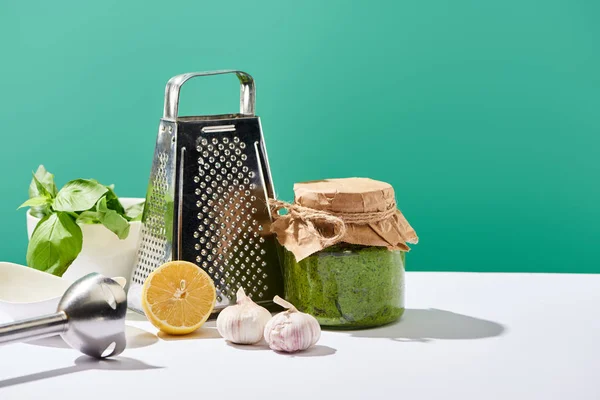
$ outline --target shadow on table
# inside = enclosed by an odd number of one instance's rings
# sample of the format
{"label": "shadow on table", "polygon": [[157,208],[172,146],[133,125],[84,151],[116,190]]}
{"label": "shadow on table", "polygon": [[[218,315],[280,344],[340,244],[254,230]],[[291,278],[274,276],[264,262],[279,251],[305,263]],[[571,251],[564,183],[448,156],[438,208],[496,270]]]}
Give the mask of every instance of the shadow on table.
{"label": "shadow on table", "polygon": [[0,388],[12,386],[41,380],[89,370],[124,371],[147,370],[164,368],[150,365],[135,359],[124,357],[118,357],[107,359],[98,360],[87,356],[81,356],[75,360],[75,365],[68,367],[61,368],[3,380],[0,380]]}
{"label": "shadow on table", "polygon": [[435,339],[455,340],[478,339],[500,336],[506,331],[505,327],[497,322],[491,321],[438,309],[406,309],[401,321],[383,327],[351,332],[351,336],[357,337],[380,338],[387,338],[398,341],[416,341],[425,342]]}
{"label": "shadow on table", "polygon": [[[158,341],[158,337],[154,334],[133,326],[126,326],[126,330],[127,348],[130,349],[145,347],[152,345]],[[44,338],[29,342],[27,344],[46,347],[70,349],[70,348],[59,335]]]}
{"label": "shadow on table", "polygon": [[320,345],[317,344],[304,351],[293,353],[289,353],[277,352],[277,353],[288,356],[288,357],[293,358],[297,357],[301,358],[310,357],[320,357],[334,355],[337,351],[337,350],[328,346]]}
{"label": "shadow on table", "polygon": [[[306,350],[294,353],[289,353],[281,352],[277,351],[278,354],[284,355],[290,357],[318,357],[327,356],[335,354],[337,350],[328,346],[319,345],[315,345]],[[267,343],[263,339],[260,343],[252,345],[242,345],[236,344],[226,341],[226,344],[229,346],[239,350],[252,351],[271,351]]]}
{"label": "shadow on table", "polygon": [[145,315],[142,314],[135,311],[129,310],[128,309],[126,316],[126,320],[129,321],[148,321]]}
{"label": "shadow on table", "polygon": [[230,347],[240,350],[249,351],[269,351],[270,349],[266,342],[263,340],[257,344],[247,345],[236,344],[226,340],[226,344]]}
{"label": "shadow on table", "polygon": [[221,336],[218,332],[216,326],[215,321],[209,321],[197,330],[189,334],[183,335],[172,335],[159,331],[157,335],[161,340],[170,341],[192,340],[201,339],[214,339],[221,338]]}

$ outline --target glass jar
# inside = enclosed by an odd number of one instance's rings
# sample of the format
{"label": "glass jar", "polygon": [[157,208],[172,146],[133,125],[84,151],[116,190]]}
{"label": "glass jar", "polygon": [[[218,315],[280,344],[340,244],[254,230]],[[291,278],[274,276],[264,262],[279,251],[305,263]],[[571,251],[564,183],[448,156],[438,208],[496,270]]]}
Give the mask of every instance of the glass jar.
{"label": "glass jar", "polygon": [[292,253],[284,249],[284,281],[286,298],[300,310],[314,316],[322,326],[341,329],[353,329],[379,326],[399,320],[404,311],[404,290],[405,252],[398,250],[391,251],[384,247],[352,245],[343,243],[322,250],[298,262]]}

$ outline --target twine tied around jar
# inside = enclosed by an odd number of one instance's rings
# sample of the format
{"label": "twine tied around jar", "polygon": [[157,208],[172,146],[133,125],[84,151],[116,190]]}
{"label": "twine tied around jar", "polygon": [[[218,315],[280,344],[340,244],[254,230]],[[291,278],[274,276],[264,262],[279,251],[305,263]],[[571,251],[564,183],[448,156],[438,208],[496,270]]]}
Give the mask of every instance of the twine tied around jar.
{"label": "twine tied around jar", "polygon": [[[385,247],[389,250],[409,251],[408,243],[418,243],[418,238],[415,232],[397,207],[393,188],[390,184],[366,178],[342,178],[298,183],[294,184],[294,203],[289,203],[278,200],[269,200],[269,206],[274,217],[270,229],[280,244],[295,255],[297,262],[328,247],[341,243],[357,245]],[[282,209],[288,210],[286,214],[277,214]]]}
{"label": "twine tied around jar", "polygon": [[[324,246],[330,246],[337,243],[346,235],[347,229],[346,224],[365,225],[385,220],[395,215],[397,211],[397,207],[395,202],[391,203],[388,209],[378,212],[336,212],[320,210],[299,205],[295,203],[289,203],[281,200],[269,199],[269,204],[272,209],[273,215],[276,220],[279,216],[278,211],[282,209],[287,210],[291,218],[303,222],[311,233],[320,238]],[[334,233],[332,236],[325,236],[321,230],[317,229],[315,223],[324,223],[330,227]]]}

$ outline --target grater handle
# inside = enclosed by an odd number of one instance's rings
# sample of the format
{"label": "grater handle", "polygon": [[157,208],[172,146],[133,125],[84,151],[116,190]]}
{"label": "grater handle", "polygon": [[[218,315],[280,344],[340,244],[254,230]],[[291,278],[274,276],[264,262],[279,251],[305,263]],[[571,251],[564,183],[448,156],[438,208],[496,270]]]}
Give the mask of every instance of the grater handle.
{"label": "grater handle", "polygon": [[255,110],[255,86],[252,76],[242,71],[236,70],[216,70],[218,71],[196,72],[178,75],[170,79],[167,84],[165,90],[165,98],[163,119],[173,121],[177,120],[180,90],[184,83],[190,79],[195,77],[228,74],[236,74],[240,82],[240,114],[250,116],[254,116]]}

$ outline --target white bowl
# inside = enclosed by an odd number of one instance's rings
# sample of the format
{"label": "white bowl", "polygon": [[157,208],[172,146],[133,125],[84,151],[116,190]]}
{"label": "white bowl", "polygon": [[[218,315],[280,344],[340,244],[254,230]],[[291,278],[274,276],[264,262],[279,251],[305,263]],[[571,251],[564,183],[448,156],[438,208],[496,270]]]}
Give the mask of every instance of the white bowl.
{"label": "white bowl", "polygon": [[[83,245],[81,253],[68,268],[63,277],[72,282],[90,273],[95,272],[111,277],[117,276],[130,278],[133,270],[141,228],[141,222],[131,222],[130,233],[126,239],[121,240],[113,233],[100,224],[90,224],[80,225],[83,233]],[[33,216],[27,211],[27,225],[28,237],[30,238],[40,219]],[[144,198],[120,198],[121,203],[126,207],[144,201]]]}
{"label": "white bowl", "polygon": [[[14,320],[19,320],[54,313],[63,294],[73,282],[68,279],[59,277],[24,266],[8,262],[0,262],[0,310]],[[121,277],[114,278],[122,287],[127,282]]]}
{"label": "white bowl", "polygon": [[59,301],[62,295],[71,284],[68,280],[43,272],[30,268],[7,262],[0,262],[0,310],[6,313],[14,320],[29,318],[55,312]]}

